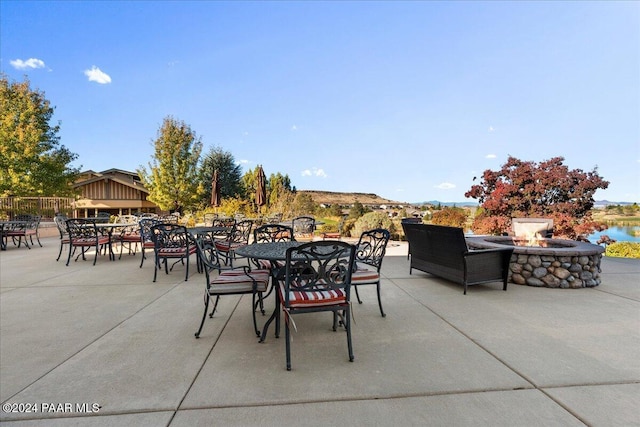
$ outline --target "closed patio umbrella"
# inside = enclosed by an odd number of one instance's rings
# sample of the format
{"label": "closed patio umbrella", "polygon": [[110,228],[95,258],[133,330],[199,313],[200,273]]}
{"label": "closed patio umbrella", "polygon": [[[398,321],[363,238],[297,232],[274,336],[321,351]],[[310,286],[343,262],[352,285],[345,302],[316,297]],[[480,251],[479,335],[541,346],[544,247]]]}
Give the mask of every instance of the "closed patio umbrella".
{"label": "closed patio umbrella", "polygon": [[266,204],[266,179],[265,174],[261,165],[259,165],[258,170],[257,178],[256,195],[256,202],[257,206],[262,206]]}
{"label": "closed patio umbrella", "polygon": [[217,168],[214,172],[212,179],[211,202],[211,206],[216,207],[220,206],[220,186],[218,173]]}

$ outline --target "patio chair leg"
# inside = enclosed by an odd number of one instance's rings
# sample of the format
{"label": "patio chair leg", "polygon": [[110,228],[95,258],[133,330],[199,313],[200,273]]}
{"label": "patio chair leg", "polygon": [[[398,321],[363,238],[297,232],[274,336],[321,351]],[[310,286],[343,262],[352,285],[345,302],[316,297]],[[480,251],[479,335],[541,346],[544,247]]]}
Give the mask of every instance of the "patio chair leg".
{"label": "patio chair leg", "polygon": [[156,282],[158,268],[159,270],[161,267],[161,265],[159,265],[159,261],[156,256],[154,267],[154,275],[153,282]]}
{"label": "patio chair leg", "polygon": [[265,315],[264,305],[263,300],[264,302],[264,297],[262,292],[258,292],[258,296],[257,301],[254,297],[253,302],[253,310],[255,311],[259,309],[263,316],[264,315]]}
{"label": "patio chair leg", "polygon": [[286,350],[286,368],[289,372],[291,369],[291,361],[290,334],[290,330],[289,323],[285,318],[285,328]]}
{"label": "patio chair leg", "polygon": [[76,263],[78,259],[81,255],[84,262],[85,260],[86,262],[86,258],[85,253],[87,249],[85,246],[82,246],[81,249],[81,253],[77,255],[75,259]]}
{"label": "patio chair leg", "polygon": [[213,318],[213,316],[217,308],[217,307],[220,297],[218,294],[216,297],[216,301],[214,303],[211,313],[209,315],[210,318]]}
{"label": "patio chair leg", "polygon": [[195,334],[195,339],[199,338],[201,332],[205,321],[209,303],[210,297],[208,293],[206,293],[205,304],[205,306],[203,316],[198,330]]}
{"label": "patio chair leg", "polygon": [[[261,334],[262,333],[258,330],[256,316],[255,310],[253,310],[252,313],[254,329],[258,338]],[[254,306],[255,308],[256,302],[256,293],[253,293],[252,296],[252,306]]]}
{"label": "patio chair leg", "polygon": [[72,255],[72,248],[74,248],[73,245],[72,246],[70,242],[69,249],[68,257],[67,259],[66,266],[68,266]]}
{"label": "patio chair leg", "polygon": [[351,333],[351,315],[349,306],[343,311],[345,319],[344,317],[343,321],[344,321],[347,334],[347,339],[349,359],[350,363],[354,361],[354,357],[352,344]]}
{"label": "patio chair leg", "polygon": [[58,256],[56,260],[57,261],[59,261],[63,248],[63,244],[61,242],[60,247],[60,248]]}
{"label": "patio chair leg", "polygon": [[383,309],[381,299],[381,295],[380,282],[377,282],[376,287],[377,285],[377,292],[378,302],[381,314],[382,317],[386,317],[386,314]]}
{"label": "patio chair leg", "polygon": [[362,304],[362,302],[360,298],[357,285],[353,285],[353,287],[355,291],[358,303],[361,304]]}

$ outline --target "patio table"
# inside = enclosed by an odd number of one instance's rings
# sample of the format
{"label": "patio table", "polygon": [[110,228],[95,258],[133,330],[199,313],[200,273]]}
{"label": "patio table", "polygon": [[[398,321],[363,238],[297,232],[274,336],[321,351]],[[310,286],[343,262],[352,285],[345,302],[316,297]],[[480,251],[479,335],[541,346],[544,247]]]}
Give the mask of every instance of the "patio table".
{"label": "patio table", "polygon": [[[278,279],[279,273],[282,267],[278,265],[278,261],[282,262],[286,260],[286,251],[290,248],[299,246],[305,242],[289,241],[284,242],[277,242],[255,243],[243,246],[236,249],[238,255],[252,259],[261,259],[270,261],[272,266],[272,286],[276,286],[275,281]],[[258,342],[264,342],[269,326],[276,319],[276,331],[280,330],[278,311],[279,297],[277,292],[275,292],[275,306],[273,312],[265,324],[262,333]]]}
{"label": "patio table", "polygon": [[[282,262],[286,261],[286,254],[288,249],[308,243],[309,242],[288,241],[284,242],[277,242],[255,243],[240,247],[235,251],[238,255],[249,258],[267,260],[271,262],[272,266],[272,286],[276,286],[275,282],[282,277],[281,271],[283,270]],[[264,325],[262,333],[258,342],[264,342],[269,326],[276,319],[276,338],[280,329],[280,320],[278,314],[279,292],[275,292],[275,307],[272,314]]]}

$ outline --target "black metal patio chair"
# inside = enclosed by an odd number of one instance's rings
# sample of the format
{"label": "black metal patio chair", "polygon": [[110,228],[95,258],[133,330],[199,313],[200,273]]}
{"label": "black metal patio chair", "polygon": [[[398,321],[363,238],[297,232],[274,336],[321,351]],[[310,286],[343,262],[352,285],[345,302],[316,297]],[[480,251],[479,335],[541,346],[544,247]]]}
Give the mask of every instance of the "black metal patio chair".
{"label": "black metal patio chair", "polygon": [[258,304],[260,305],[262,314],[264,315],[262,297],[268,286],[269,274],[268,270],[252,270],[248,265],[237,268],[222,266],[219,253],[211,238],[198,238],[192,240],[197,250],[198,264],[203,268],[205,275],[205,285],[204,310],[200,326],[194,337],[199,338],[205,321],[211,297],[216,297],[209,317],[212,318],[216,310],[221,296],[248,294],[252,294],[253,324],[256,335],[261,336],[258,329],[255,311]]}
{"label": "black metal patio chair", "polygon": [[377,295],[380,312],[382,317],[386,316],[381,303],[381,294],[380,283],[381,285],[380,271],[390,236],[390,232],[385,229],[373,229],[375,230],[366,231],[361,234],[359,241],[356,246],[356,260],[351,282],[355,291],[358,303],[362,304],[359,294],[358,286],[367,285],[376,285]]}
{"label": "black metal patio chair", "polygon": [[112,253],[110,236],[100,232],[96,225],[95,218],[72,218],[66,220],[67,231],[69,235],[70,240],[68,257],[66,265],[68,266],[73,252],[79,247],[82,252],[75,257],[76,262],[81,255],[83,260],[86,260],[85,254],[91,248],[95,249],[93,265],[96,264],[98,254],[103,250],[108,251],[110,258]]}
{"label": "black metal patio chair", "polygon": [[[155,266],[153,282],[155,282],[157,277],[157,272],[164,264],[165,273],[168,274],[178,262],[186,264],[185,281],[188,281],[189,271],[189,256],[196,253],[196,248],[186,228],[181,225],[170,223],[159,223],[151,226],[151,238],[154,243]],[[169,269],[169,260],[175,260]]]}
{"label": "black metal patio chair", "polygon": [[[355,255],[355,246],[339,241],[316,241],[303,244],[297,247],[287,249],[284,276],[278,283],[278,300],[279,304],[276,310],[282,309],[285,315],[286,357],[286,364],[287,370],[291,370],[291,327],[296,328],[293,316],[300,314],[329,311],[333,313],[333,330],[337,331],[338,317],[346,329],[349,361],[354,361],[351,333],[350,285]],[[276,315],[276,328],[279,328],[279,311]]]}

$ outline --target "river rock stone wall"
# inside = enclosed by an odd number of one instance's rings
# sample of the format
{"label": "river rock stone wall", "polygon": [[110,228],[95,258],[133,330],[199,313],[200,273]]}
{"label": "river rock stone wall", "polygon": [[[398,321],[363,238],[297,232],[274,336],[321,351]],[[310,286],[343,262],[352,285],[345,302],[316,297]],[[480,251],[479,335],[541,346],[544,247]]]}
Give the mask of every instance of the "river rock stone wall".
{"label": "river rock stone wall", "polygon": [[594,287],[600,285],[600,263],[602,254],[574,256],[563,256],[528,254],[518,254],[514,253],[511,258],[510,264],[509,281],[516,284],[533,286],[557,288],[571,288]]}

